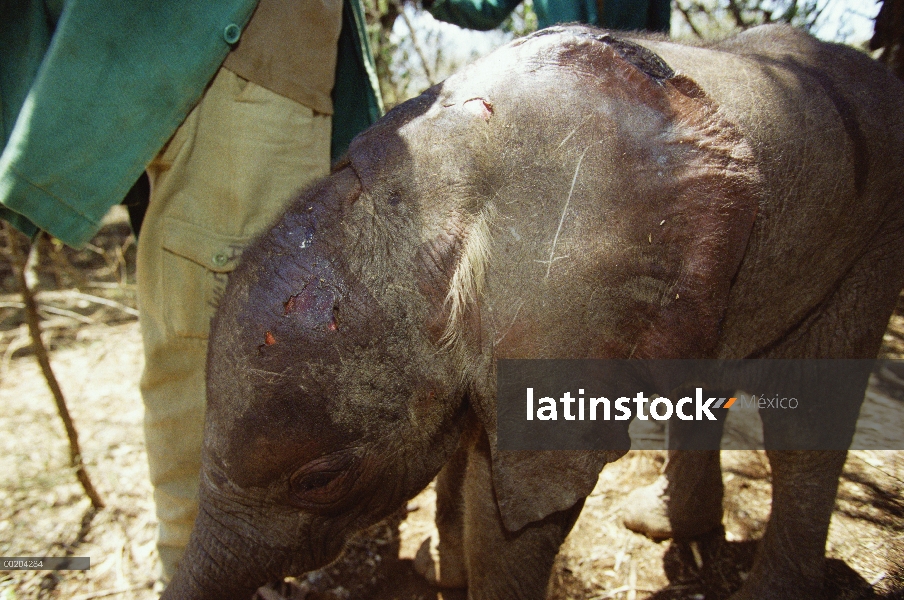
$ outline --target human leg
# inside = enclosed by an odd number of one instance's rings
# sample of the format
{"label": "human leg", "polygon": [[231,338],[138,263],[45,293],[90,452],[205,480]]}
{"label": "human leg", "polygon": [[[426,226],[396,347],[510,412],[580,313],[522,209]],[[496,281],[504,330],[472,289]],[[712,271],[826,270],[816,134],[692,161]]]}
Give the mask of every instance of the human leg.
{"label": "human leg", "polygon": [[221,69],[201,100],[148,169],[151,182],[151,199],[138,244],[138,294],[146,361],[141,386],[145,407],[145,430],[150,471],[159,523],[158,542],[164,581],[171,576],[189,536],[196,512],[205,393],[204,378],[208,328],[220,295],[246,244],[275,220],[298,190],[329,171],[330,118]]}

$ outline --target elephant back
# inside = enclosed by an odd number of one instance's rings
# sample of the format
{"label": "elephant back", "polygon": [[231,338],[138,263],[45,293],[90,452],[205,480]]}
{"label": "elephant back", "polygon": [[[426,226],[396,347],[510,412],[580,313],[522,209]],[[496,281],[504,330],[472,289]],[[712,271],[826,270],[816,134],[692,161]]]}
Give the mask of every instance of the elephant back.
{"label": "elephant back", "polygon": [[[833,265],[831,273],[844,274],[876,237],[877,223],[892,228],[902,221],[904,185],[904,86],[885,66],[848,47],[822,42],[792,27],[775,25],[755,28],[710,47],[690,47],[662,41],[636,40],[661,56],[676,71],[693,79],[747,138],[762,178],[761,202],[745,257],[734,283],[718,355],[737,358],[755,353],[818,306],[838,285],[841,275],[827,276],[826,265]],[[779,302],[789,309],[780,313],[769,309]]]}

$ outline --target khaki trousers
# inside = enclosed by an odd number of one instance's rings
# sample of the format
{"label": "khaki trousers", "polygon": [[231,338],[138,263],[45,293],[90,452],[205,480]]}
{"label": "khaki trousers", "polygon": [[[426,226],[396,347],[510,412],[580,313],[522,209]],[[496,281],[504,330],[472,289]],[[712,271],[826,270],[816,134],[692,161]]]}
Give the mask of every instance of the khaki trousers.
{"label": "khaki trousers", "polygon": [[329,172],[331,118],[239,77],[222,67],[200,101],[148,169],[151,185],[151,199],[138,244],[137,269],[140,318],[146,362],[140,386],[145,406],[145,435],[158,522],[158,546],[164,582],[170,579],[187,543],[196,513],[205,399],[205,362],[209,325],[228,278],[246,244],[272,224],[301,188]]}

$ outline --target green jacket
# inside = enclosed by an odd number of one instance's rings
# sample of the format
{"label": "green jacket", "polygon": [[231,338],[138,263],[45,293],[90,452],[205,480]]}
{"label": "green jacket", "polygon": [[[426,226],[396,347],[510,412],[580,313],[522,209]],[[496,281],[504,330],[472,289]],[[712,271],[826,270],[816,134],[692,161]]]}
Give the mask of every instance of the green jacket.
{"label": "green jacket", "polygon": [[[24,0],[0,0],[0,126],[4,142],[0,165],[0,216],[28,235],[42,228],[69,245],[80,246],[92,238],[109,208],[120,202],[152,159],[186,117],[249,20],[258,0]],[[366,36],[360,0],[345,0],[334,96],[333,157],[343,154],[353,136],[378,118],[382,110],[372,58]]]}
{"label": "green jacket", "polygon": [[[533,5],[538,21],[538,27],[543,28],[560,23],[580,22],[620,30],[643,30],[669,32],[671,10],[670,0],[602,0],[603,14],[600,19],[597,0],[534,0]],[[435,0],[431,3],[427,0],[424,5],[438,19],[472,29],[489,30],[499,26],[522,0]]]}

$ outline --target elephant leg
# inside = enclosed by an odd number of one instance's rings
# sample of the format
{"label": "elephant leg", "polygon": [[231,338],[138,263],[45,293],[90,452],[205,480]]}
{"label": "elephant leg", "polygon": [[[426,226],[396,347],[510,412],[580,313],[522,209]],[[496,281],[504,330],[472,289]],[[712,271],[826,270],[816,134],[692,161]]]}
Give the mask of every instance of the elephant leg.
{"label": "elephant leg", "polygon": [[731,600],[776,600],[788,598],[814,599],[823,598],[824,550],[838,482],[846,457],[845,451],[816,452],[812,451],[768,451],[768,456],[772,472],[773,493],[772,512],[766,532],[758,550],[754,566],[742,589]]}
{"label": "elephant leg", "polygon": [[414,561],[415,570],[433,585],[448,588],[464,588],[467,584],[467,577],[464,550],[464,500],[463,489],[468,456],[468,445],[464,441],[438,475],[436,485],[436,516],[435,521],[439,537],[438,544],[434,545],[432,539],[427,538],[420,547]]}
{"label": "elephant leg", "polygon": [[577,519],[584,504],[583,498],[570,509],[552,514],[541,521],[529,524],[517,532],[509,532],[504,527],[495,498],[491,476],[491,458],[486,433],[482,431],[468,455],[464,493],[465,501],[464,530],[469,600],[541,600],[546,598],[548,584],[554,561],[561,545]]}
{"label": "elephant leg", "polygon": [[[840,477],[847,454],[845,450],[767,450],[772,474],[772,512],[752,570],[745,584],[733,600],[776,599],[790,598],[811,599],[823,598],[824,550]],[[792,448],[803,439],[820,440],[830,448],[836,445],[846,448],[852,440],[860,404],[867,384],[868,371],[852,374],[841,397],[848,401],[832,403],[822,411],[807,407],[786,411],[761,410],[766,448]]]}
{"label": "elephant leg", "polygon": [[[772,513],[752,571],[741,590],[732,600],[774,599],[791,598],[814,599],[823,597],[824,551],[840,475],[846,458],[846,450],[814,451],[771,450],[767,453],[772,471]],[[893,227],[875,239],[875,247],[850,269],[849,274],[830,297],[777,345],[764,354],[763,358],[875,358],[882,338],[902,285],[902,274],[895,260],[888,260],[888,253],[900,243]],[[856,421],[868,379],[868,372],[850,376],[844,387],[847,400],[827,406],[804,407],[790,411],[760,410],[767,448],[793,448],[803,438],[817,439],[828,448],[847,448],[854,435]]]}
{"label": "elephant leg", "polygon": [[[724,426],[724,411],[719,411],[719,420],[712,422],[689,422],[674,420],[669,422],[669,457],[662,474],[652,484],[633,490],[626,498],[623,522],[628,529],[655,539],[688,538],[700,536],[721,526],[723,513],[722,504],[724,488],[721,475],[719,450],[700,450],[719,446]],[[727,396],[732,394],[713,393],[717,396]]]}

